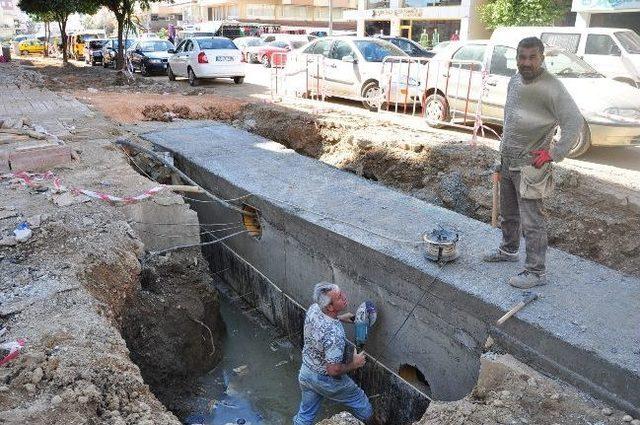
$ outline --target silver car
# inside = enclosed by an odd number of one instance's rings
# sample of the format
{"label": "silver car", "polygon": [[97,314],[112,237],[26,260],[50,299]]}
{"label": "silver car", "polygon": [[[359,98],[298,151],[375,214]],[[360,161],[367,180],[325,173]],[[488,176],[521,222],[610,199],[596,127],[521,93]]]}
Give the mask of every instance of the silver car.
{"label": "silver car", "polygon": [[[503,121],[508,82],[517,73],[516,56],[517,40],[495,44],[485,40],[469,40],[462,42],[452,42],[433,57],[426,83],[427,97],[425,104],[425,115],[429,123],[435,126],[441,126],[452,118],[472,122],[475,115],[474,107],[480,99],[482,103],[481,114],[483,121],[502,125]],[[640,144],[640,90],[629,85],[606,78],[585,62],[570,52],[556,48],[546,48],[545,53],[545,67],[563,83],[581,111],[586,121],[582,135],[570,151],[569,157],[576,157],[583,154],[592,146],[627,146]],[[482,78],[482,66],[487,74]]]}

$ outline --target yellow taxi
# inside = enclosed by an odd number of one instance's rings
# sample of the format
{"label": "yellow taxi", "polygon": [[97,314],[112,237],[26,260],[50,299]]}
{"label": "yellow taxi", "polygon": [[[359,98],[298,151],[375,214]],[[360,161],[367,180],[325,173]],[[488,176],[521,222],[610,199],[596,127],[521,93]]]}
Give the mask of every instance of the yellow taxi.
{"label": "yellow taxi", "polygon": [[21,55],[25,55],[31,53],[43,53],[45,48],[43,42],[37,39],[28,39],[19,43],[18,48]]}

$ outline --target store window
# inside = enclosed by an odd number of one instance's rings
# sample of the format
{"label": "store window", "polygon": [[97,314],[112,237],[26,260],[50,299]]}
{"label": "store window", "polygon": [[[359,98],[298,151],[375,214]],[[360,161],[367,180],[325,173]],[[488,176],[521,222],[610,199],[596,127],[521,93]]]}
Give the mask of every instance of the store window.
{"label": "store window", "polygon": [[621,56],[621,51],[610,36],[605,34],[588,34],[585,49],[585,54],[599,55]]}
{"label": "store window", "polygon": [[493,51],[491,58],[490,71],[491,74],[510,77],[517,73],[516,49],[514,48],[503,46],[496,46]]}
{"label": "store window", "polygon": [[419,43],[424,48],[431,48],[441,42],[450,41],[455,33],[459,38],[460,24],[460,20],[413,20],[407,22],[407,24],[411,30],[409,38]]}
{"label": "store window", "polygon": [[461,0],[439,0],[441,1],[435,0],[402,0],[401,2],[405,8],[418,8],[434,6],[453,6],[461,4]]}

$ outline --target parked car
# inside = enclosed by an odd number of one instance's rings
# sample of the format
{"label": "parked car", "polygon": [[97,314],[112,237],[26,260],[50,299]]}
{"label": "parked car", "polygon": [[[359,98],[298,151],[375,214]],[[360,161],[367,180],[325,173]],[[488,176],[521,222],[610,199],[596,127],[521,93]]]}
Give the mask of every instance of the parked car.
{"label": "parked car", "polygon": [[29,39],[22,40],[18,45],[19,54],[24,55],[32,53],[43,53],[45,48],[43,42],[36,38]]}
{"label": "parked car", "polygon": [[630,84],[640,88],[640,36],[632,30],[617,28],[601,28],[591,27],[587,28],[565,27],[505,27],[495,29],[491,37],[492,42],[496,43],[511,39],[518,40],[530,36],[538,36],[545,44],[562,48],[576,55],[592,66],[599,72],[609,78]]}
{"label": "parked car", "polygon": [[200,79],[231,78],[237,85],[244,82],[245,70],[241,52],[231,40],[225,37],[212,37],[202,38],[196,37],[184,40],[174,49],[170,50],[168,73],[169,80],[173,81],[178,77],[187,77],[190,85],[194,86],[198,84]]}
{"label": "parked car", "polygon": [[[381,88],[382,81],[383,61],[387,56],[409,58],[406,53],[394,45],[384,40],[375,38],[339,37],[323,37],[290,54],[288,70],[291,75],[308,75],[314,81],[320,79],[324,93],[329,96],[357,100],[361,101],[365,107],[371,110],[377,110],[381,105],[383,90],[387,90],[396,99],[397,90],[408,90],[407,97],[408,101],[420,100],[421,90],[418,82],[413,78],[406,78],[406,63],[396,67],[397,76],[402,78],[396,78],[388,88]],[[316,57],[322,57],[324,64],[320,67],[306,65]],[[301,72],[293,67],[308,66],[307,72]],[[401,87],[402,82],[409,79],[409,87]],[[299,83],[313,87],[317,85],[302,81]],[[413,70],[419,75],[419,66],[414,66]],[[318,76],[318,68],[322,74]]]}
{"label": "parked car", "polygon": [[103,46],[107,43],[108,39],[95,39],[87,42],[84,51],[85,61],[88,65],[90,62],[92,66],[103,62],[103,57],[102,50]]}
{"label": "parked car", "polygon": [[295,40],[282,40],[270,42],[260,48],[257,53],[259,60],[264,66],[268,68],[272,66],[277,67],[283,67],[286,63],[286,53],[304,46],[309,43],[306,41],[293,39]]}
{"label": "parked car", "polygon": [[[458,117],[463,117],[469,103],[474,106],[481,97],[482,103],[482,119],[486,122],[502,125],[508,84],[511,77],[517,73],[516,50],[519,38],[494,44],[487,40],[474,40],[453,42],[433,57],[426,88],[428,96],[425,102],[425,115],[430,123],[446,122],[455,112]],[[640,90],[623,83],[606,78],[587,63],[572,53],[560,48],[548,47],[545,51],[545,68],[563,83],[579,108],[586,122],[581,136],[569,153],[570,158],[584,154],[592,146],[627,146],[640,144]],[[480,68],[463,61],[477,61],[483,64],[487,73],[485,86],[483,87]],[[448,72],[443,77],[442,68],[434,65],[438,63],[448,67]],[[469,121],[474,119],[475,110],[466,116]],[[470,75],[474,71],[476,76]]]}
{"label": "parked car", "polygon": [[429,58],[434,56],[436,52],[429,51],[425,49],[413,40],[404,37],[384,36],[378,36],[376,37],[390,42],[399,48],[412,57],[424,57]]}
{"label": "parked car", "polygon": [[[116,58],[118,47],[118,38],[111,38],[106,41],[102,48],[102,64],[104,68],[111,67],[115,68],[116,64]],[[126,55],[126,50],[132,46],[136,39],[123,39],[124,47],[124,52]]]}
{"label": "parked car", "polygon": [[258,53],[261,47],[265,45],[265,42],[259,37],[240,37],[233,40],[234,44],[240,49],[243,55],[245,62],[251,63],[255,63],[259,62],[259,58]]}
{"label": "parked car", "polygon": [[138,40],[127,50],[127,54],[132,64],[134,70],[139,69],[142,75],[147,76],[154,72],[159,72],[166,73],[169,55],[168,51],[176,48],[173,44],[167,40],[161,39],[146,39],[142,40]]}

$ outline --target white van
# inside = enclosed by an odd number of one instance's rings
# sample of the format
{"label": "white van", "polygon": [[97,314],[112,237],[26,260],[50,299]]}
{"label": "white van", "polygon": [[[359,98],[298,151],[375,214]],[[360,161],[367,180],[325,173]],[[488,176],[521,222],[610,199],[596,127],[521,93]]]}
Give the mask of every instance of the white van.
{"label": "white van", "polygon": [[575,54],[591,65],[599,72],[609,78],[630,84],[640,88],[640,36],[632,30],[616,28],[588,28],[566,27],[501,27],[495,29],[491,37],[491,42],[507,41],[533,36],[539,37],[545,44],[562,48]]}

